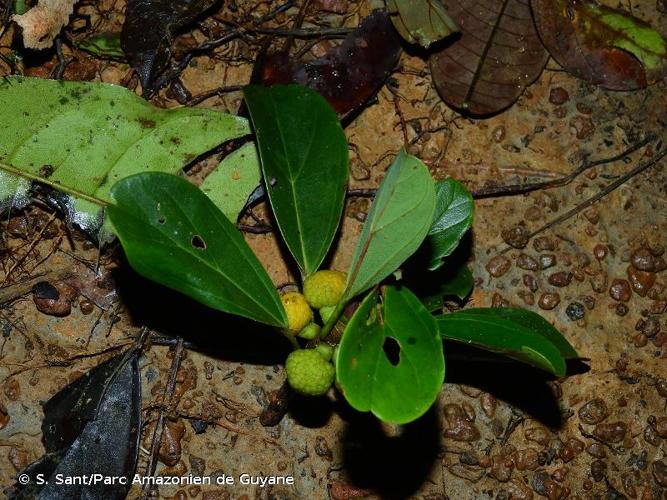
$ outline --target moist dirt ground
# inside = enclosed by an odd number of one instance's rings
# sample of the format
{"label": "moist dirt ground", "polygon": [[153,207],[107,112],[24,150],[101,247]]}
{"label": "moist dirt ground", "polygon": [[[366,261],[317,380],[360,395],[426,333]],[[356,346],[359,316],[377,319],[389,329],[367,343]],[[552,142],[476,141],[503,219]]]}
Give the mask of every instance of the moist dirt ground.
{"label": "moist dirt ground", "polygon": [[[235,486],[159,487],[158,497],[179,499],[282,498],[564,499],[667,499],[667,253],[667,174],[664,161],[636,176],[588,208],[523,243],[516,235],[536,230],[592,196],[656,151],[655,143],[617,161],[594,168],[565,186],[521,195],[477,199],[473,229],[463,251],[477,283],[465,306],[520,306],[538,312],[557,327],[587,361],[558,381],[514,364],[484,364],[460,355],[447,357],[447,380],[434,407],[419,421],[401,428],[383,425],[369,415],[354,412],[334,390],[322,401],[294,398],[279,425],[264,427],[258,418],[285,377],[282,363],[289,348],[278,335],[208,310],[136,276],[125,262],[116,244],[102,250],[40,205],[4,215],[0,224],[0,284],[0,488],[13,484],[17,472],[42,455],[40,402],[128,344],[142,325],[163,336],[181,336],[196,346],[186,350],[170,405],[157,471],[161,475],[234,476]],[[552,179],[568,173],[587,159],[612,157],[652,133],[666,137],[667,89],[665,82],[637,92],[608,92],[574,79],[551,60],[539,80],[507,111],[482,121],[463,117],[439,100],[422,53],[404,50],[397,69],[373,101],[348,126],[352,188],[375,188],[395,155],[403,146],[426,162],[435,178],[458,178],[471,189]],[[250,36],[234,40],[195,58],[180,75],[183,86],[195,97],[221,87],[196,105],[236,113],[242,100],[235,86],[247,84],[262,38]],[[141,358],[144,434],[150,438],[174,357],[169,347],[152,345]],[[243,21],[273,10],[279,3],[246,1],[226,5],[175,40],[175,56],[223,32],[222,20]],[[116,82],[137,89],[137,82],[126,64],[101,60],[64,44],[65,79]],[[306,11],[303,27],[352,27],[380,3],[365,0],[313,1]],[[67,31],[78,34],[120,30],[124,1],[81,2]],[[329,265],[345,271],[371,201],[367,198],[348,199],[339,242]],[[76,295],[70,313],[60,317],[38,311],[29,289],[39,279],[61,284],[64,276]],[[278,286],[294,282],[274,233],[245,235]],[[59,63],[54,50],[48,50],[19,60],[17,72],[49,78]],[[620,5],[664,31],[667,19],[661,0],[620,1]],[[294,485],[260,486],[238,484],[240,474],[294,476]],[[300,9],[296,6],[278,15],[269,26],[291,28]],[[169,87],[150,100],[159,107],[180,106]],[[320,56],[335,40],[322,39],[303,49]],[[8,56],[14,33],[11,26],[1,39],[0,52]],[[143,438],[138,473],[145,470],[150,441]],[[253,217],[271,225],[266,207],[258,206]],[[195,181],[208,163],[191,166],[187,175]],[[138,498],[142,492],[135,486],[128,498]],[[7,75],[12,69],[0,61],[0,70]]]}

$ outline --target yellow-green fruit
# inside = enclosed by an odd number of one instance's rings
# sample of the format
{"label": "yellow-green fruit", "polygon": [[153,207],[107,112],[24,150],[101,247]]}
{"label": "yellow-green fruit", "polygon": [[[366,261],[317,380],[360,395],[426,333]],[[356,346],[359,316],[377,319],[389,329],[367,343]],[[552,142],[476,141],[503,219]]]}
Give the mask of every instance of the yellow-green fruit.
{"label": "yellow-green fruit", "polygon": [[331,270],[322,270],[316,272],[305,279],[303,287],[304,296],[310,305],[314,308],[318,309],[328,306],[334,306],[341,300],[346,284],[346,275],[342,272]]}
{"label": "yellow-green fruit", "polygon": [[319,313],[321,318],[324,323],[327,323],[334,312],[336,308],[336,306],[326,306],[319,309]]}
{"label": "yellow-green fruit", "polygon": [[302,294],[298,292],[288,292],[280,296],[287,315],[288,321],[288,331],[295,335],[310,323],[313,321],[313,313],[306,300]]}
{"label": "yellow-green fruit", "polygon": [[295,391],[308,396],[317,396],[325,394],[331,386],[334,380],[335,372],[334,366],[326,360],[316,351],[312,349],[300,349],[290,353],[286,361],[285,367],[289,384]]}
{"label": "yellow-green fruit", "polygon": [[310,340],[317,338],[319,335],[321,328],[318,324],[312,322],[309,324],[298,333],[298,336],[305,339]]}

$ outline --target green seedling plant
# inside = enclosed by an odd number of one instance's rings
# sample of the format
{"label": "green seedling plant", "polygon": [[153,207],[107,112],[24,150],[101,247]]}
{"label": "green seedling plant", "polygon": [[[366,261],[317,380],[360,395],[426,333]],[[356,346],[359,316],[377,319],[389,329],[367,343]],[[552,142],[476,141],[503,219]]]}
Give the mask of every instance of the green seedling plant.
{"label": "green seedling plant", "polygon": [[105,208],[130,263],[141,275],[185,294],[210,307],[272,326],[289,340],[293,349],[286,361],[287,380],[294,390],[306,396],[323,396],[335,385],[352,407],[363,412],[370,411],[383,421],[400,424],[416,420],[434,404],[445,377],[444,338],[508,356],[561,377],[566,374],[566,360],[578,357],[574,349],[550,323],[531,311],[511,308],[467,309],[441,315],[444,296],[467,297],[472,287],[472,276],[465,266],[454,267],[449,258],[472,225],[474,204],[470,193],[455,179],[434,181],[424,163],[403,151],[398,153],[379,186],[362,229],[348,269],[327,269],[325,264],[338,234],[348,183],[348,145],[336,114],[318,93],[297,85],[268,87],[248,86],[243,90],[255,134],[266,192],[279,233],[300,271],[295,289],[280,294],[237,228],[202,191],[178,176],[156,172],[136,173],[117,182],[111,189],[111,204]]}

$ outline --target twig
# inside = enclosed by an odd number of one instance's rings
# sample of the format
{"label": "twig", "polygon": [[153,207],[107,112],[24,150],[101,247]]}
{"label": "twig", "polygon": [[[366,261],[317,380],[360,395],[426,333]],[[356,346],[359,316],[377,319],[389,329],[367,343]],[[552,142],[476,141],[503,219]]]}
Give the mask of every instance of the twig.
{"label": "twig", "polygon": [[5,276],[2,283],[3,285],[9,279],[13,271],[27,258],[30,253],[41,239],[43,234],[48,227],[55,218],[56,214],[57,213],[53,212],[47,221],[36,236],[28,247],[23,256],[19,258],[16,262],[14,262]]}
{"label": "twig", "polygon": [[219,96],[220,94],[225,93],[239,91],[244,87],[240,85],[234,85],[232,86],[224,86],[213,89],[202,93],[192,97],[190,100],[185,103],[185,106],[194,106],[204,101],[205,100],[215,96]]}
{"label": "twig", "polygon": [[[177,373],[183,357],[184,351],[183,338],[179,337],[175,348],[168,382],[164,392],[157,420],[151,440],[151,445],[146,472],[146,476],[150,477],[154,476],[157,465],[157,457],[164,428],[164,423],[167,406],[171,402],[176,384]],[[152,486],[148,480],[145,485],[142,494],[142,500],[147,499],[151,492]]]}
{"label": "twig", "polygon": [[70,273],[66,271],[54,271],[46,273],[42,273],[21,282],[1,288],[0,289],[0,305],[4,304],[29,293],[36,284],[42,281],[58,280],[67,276]]}
{"label": "twig", "polygon": [[250,225],[238,224],[237,227],[240,231],[252,234],[265,234],[273,232],[273,227],[269,225],[262,224]]}
{"label": "twig", "polygon": [[[586,200],[567,212],[554,219],[528,235],[529,240],[548,229],[557,225],[570,218],[612,192],[616,189],[635,176],[655,165],[667,154],[667,148],[664,148],[655,155],[654,157],[639,165],[607,186],[597,194]],[[501,254],[505,253],[514,247],[508,246],[499,252]]]}
{"label": "twig", "polygon": [[473,198],[477,199],[481,198],[505,196],[520,194],[541,189],[565,186],[572,181],[578,176],[589,169],[599,165],[610,163],[620,160],[657,139],[659,137],[654,134],[649,134],[645,139],[631,146],[620,153],[612,157],[600,159],[589,162],[585,162],[579,167],[567,175],[559,178],[547,181],[525,184],[518,184],[487,187],[472,191]]}

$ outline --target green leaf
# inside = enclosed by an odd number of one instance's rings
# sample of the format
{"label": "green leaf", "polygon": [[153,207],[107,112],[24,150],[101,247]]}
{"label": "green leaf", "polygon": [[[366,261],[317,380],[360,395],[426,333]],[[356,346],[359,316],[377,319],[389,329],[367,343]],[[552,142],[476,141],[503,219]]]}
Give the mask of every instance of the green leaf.
{"label": "green leaf", "polygon": [[528,310],[509,308],[471,308],[436,317],[441,336],[446,339],[472,345],[479,348],[504,355],[547,371],[558,376],[563,376],[567,373],[565,360],[578,358],[577,353],[564,337],[547,321],[539,315]]}
{"label": "green leaf", "polygon": [[448,256],[455,250],[464,234],[470,229],[473,220],[474,204],[472,196],[459,181],[447,179],[436,183],[436,208],[434,220],[425,243],[428,247],[431,261],[429,267],[432,271],[443,265],[443,258]]}
{"label": "green leaf", "polygon": [[110,201],[109,190],[116,181],[135,173],[150,171],[175,173],[201,154],[226,141],[249,134],[248,122],[241,118],[211,110],[183,108],[165,110],[156,108],[123,87],[101,83],[69,82],[11,76],[0,81],[0,135],[0,207],[26,205],[31,180],[39,180],[71,195],[72,220],[89,231],[97,230],[101,222],[99,205]]}
{"label": "green leaf", "polygon": [[401,151],[387,172],[379,188],[358,241],[350,268],[345,295],[348,299],[367,290],[391,274],[411,255],[416,251],[426,236],[432,223],[435,206],[435,195],[434,184],[427,168],[420,160]]}
{"label": "green leaf", "polygon": [[342,212],[348,177],[348,150],[345,136],[335,113],[322,96],[310,89],[297,85],[281,86],[268,87],[252,86],[245,87],[244,94],[256,134],[267,191],[279,229],[290,251],[306,275],[316,271],[325,257],[337,230]]}
{"label": "green leaf", "polygon": [[448,14],[444,5],[438,0],[386,0],[387,9],[390,14],[390,19],[401,36],[410,43],[418,43],[426,49],[433,43],[443,39],[455,32],[459,31],[458,27]]}
{"label": "green leaf", "polygon": [[254,143],[248,143],[226,156],[217,168],[207,176],[199,187],[229,219],[234,222],[245,205],[248,197],[260,182],[261,176],[259,159]]}
{"label": "green leaf", "polygon": [[101,58],[117,60],[125,60],[125,55],[121,47],[120,37],[120,33],[100,33],[79,41],[75,41],[75,46],[79,49]]}
{"label": "green leaf", "polygon": [[147,278],[183,293],[207,306],[276,326],[286,326],[287,320],[281,301],[270,278],[237,229],[200,190],[185,180],[173,175],[152,172],[139,174],[125,178],[114,185],[111,192],[114,204],[107,207],[108,215],[116,230],[129,262],[136,271]]}
{"label": "green leaf", "polygon": [[[345,397],[352,407],[360,411],[371,411],[381,420],[400,424],[412,421],[424,414],[436,399],[444,379],[445,367],[442,344],[434,318],[407,288],[385,287],[381,305],[377,303],[378,290],[371,292],[363,301],[347,325],[339,347],[336,362],[337,378]],[[399,344],[398,361],[395,365],[384,349],[386,342]]]}
{"label": "green leaf", "polygon": [[419,297],[429,311],[432,312],[442,309],[444,297],[451,296],[458,297],[461,301],[469,295],[473,288],[474,284],[474,279],[472,273],[466,265],[458,265],[460,266],[444,267],[437,271],[437,273],[430,278],[437,283],[435,291],[430,291],[424,296]]}

